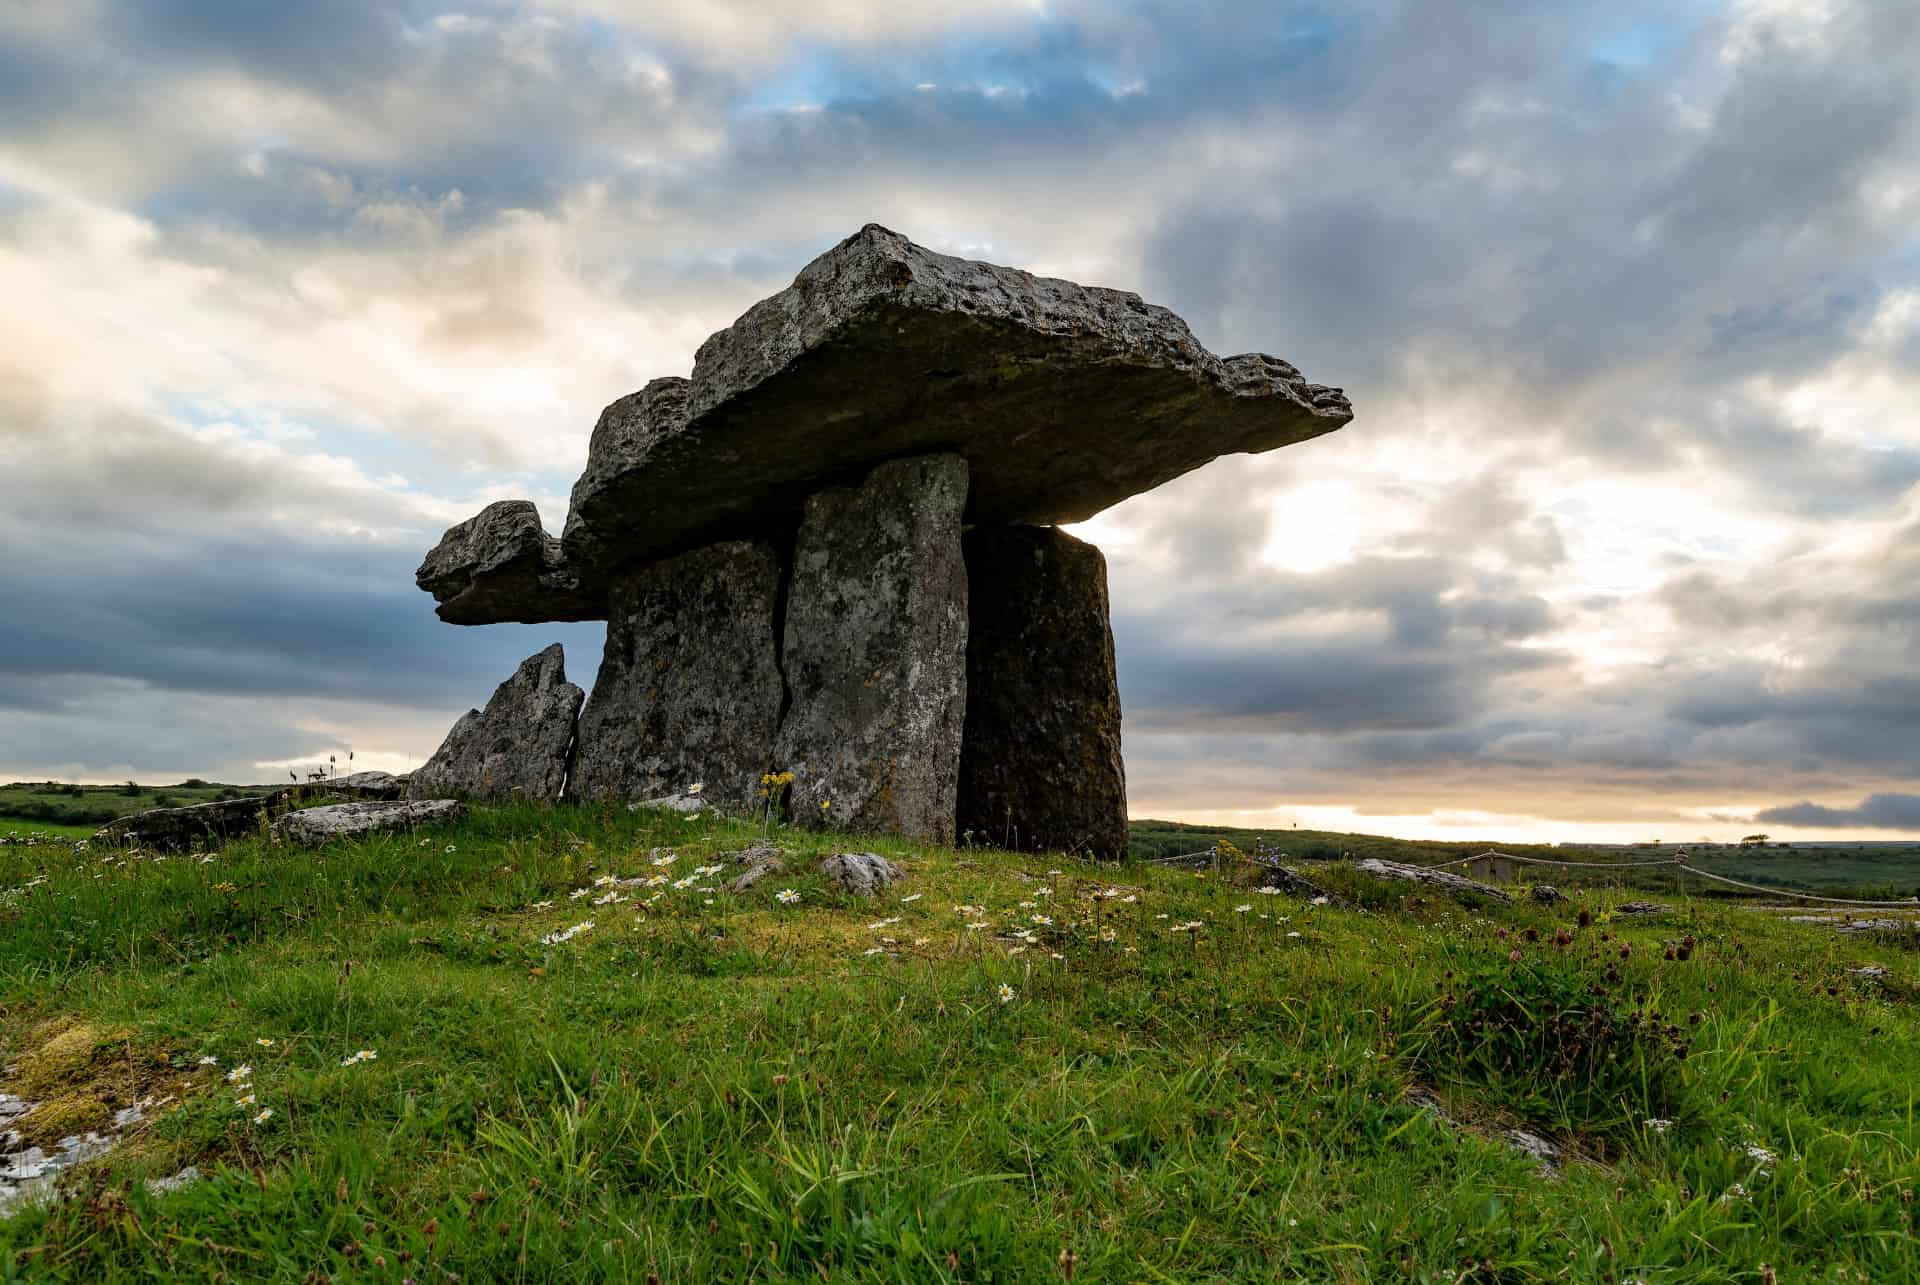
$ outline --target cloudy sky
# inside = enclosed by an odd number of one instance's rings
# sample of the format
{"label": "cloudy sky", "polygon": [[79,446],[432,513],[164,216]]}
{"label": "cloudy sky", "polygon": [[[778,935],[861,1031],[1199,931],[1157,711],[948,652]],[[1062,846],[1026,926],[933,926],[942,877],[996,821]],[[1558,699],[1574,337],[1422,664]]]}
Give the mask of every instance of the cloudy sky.
{"label": "cloudy sky", "polygon": [[1109,554],[1134,815],[1508,839],[1920,834],[1920,7],[1902,0],[1464,0],[1293,4],[1280,0],[330,0],[5,0],[0,5],[0,778],[269,780],[330,753],[398,771],[414,764],[525,655],[558,638],[583,685],[597,666],[600,626],[441,626],[411,572],[441,530],[495,498],[531,496],[557,532],[599,407],[659,374],[687,372],[696,345],[861,223],[877,220],[939,249],[1140,292],[1181,312],[1215,351],[1270,350],[1352,395],[1358,417],[1337,435],[1262,457],[1230,457],[1082,527]]}

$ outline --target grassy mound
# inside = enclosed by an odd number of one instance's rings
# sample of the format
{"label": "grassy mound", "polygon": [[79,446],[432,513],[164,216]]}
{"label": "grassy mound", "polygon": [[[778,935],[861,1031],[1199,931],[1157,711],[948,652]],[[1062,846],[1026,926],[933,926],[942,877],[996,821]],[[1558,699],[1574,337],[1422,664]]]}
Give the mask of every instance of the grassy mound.
{"label": "grassy mound", "polygon": [[[1611,917],[1612,891],[1557,907],[1465,908],[1425,890],[1367,883],[1337,865],[1315,873],[1342,896],[1329,906],[1251,890],[1232,872],[1195,873],[780,831],[787,871],[734,896],[735,854],[762,836],[744,823],[620,810],[483,809],[455,829],[291,852],[249,838],[208,859],[0,847],[0,1054],[16,1078],[56,1024],[113,1031],[183,1087],[87,1178],[89,1195],[0,1221],[0,1255],[21,1276],[52,1279],[517,1280],[1692,1280],[1920,1278],[1910,1193],[1920,1171],[1920,1129],[1911,1108],[1920,959],[1715,903],[1648,921]],[[883,852],[907,870],[873,902],[838,895],[817,873],[818,856],[850,848]],[[1543,1132],[1581,1158],[1552,1176],[1499,1137],[1509,1121]],[[139,1181],[192,1163],[208,1177],[162,1196]],[[1845,971],[1870,961],[1889,970],[1877,981]]]}

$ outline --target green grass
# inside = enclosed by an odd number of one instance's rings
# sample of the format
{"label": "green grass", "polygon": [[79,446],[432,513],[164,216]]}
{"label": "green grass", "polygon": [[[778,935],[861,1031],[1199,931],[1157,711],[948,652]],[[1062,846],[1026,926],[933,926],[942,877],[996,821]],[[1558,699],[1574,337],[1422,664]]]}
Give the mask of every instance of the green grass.
{"label": "green grass", "polygon": [[[684,888],[606,890],[596,877],[652,875],[656,848],[678,878],[757,837],[751,825],[646,813],[507,808],[435,833],[288,852],[250,838],[206,861],[0,846],[0,925],[0,1060],[116,1107],[135,1094],[175,1098],[78,1183],[71,1199],[0,1222],[0,1279],[449,1280],[863,1280],[1728,1281],[1920,1279],[1910,1193],[1920,1174],[1920,1125],[1914,1114],[1920,954],[1703,901],[1654,921],[1611,919],[1604,889],[1562,908],[1465,906],[1330,867],[1315,871],[1346,903],[1319,907],[1238,887],[1234,876],[858,840],[904,863],[908,878],[872,903],[832,894],[810,862],[853,841],[781,830],[791,873],[739,897]],[[1581,1156],[1552,1177],[1498,1138],[1514,1124],[1552,1135]],[[139,1181],[192,1162],[210,1177],[164,1197]],[[258,1102],[241,1109],[220,1071],[248,1061]],[[1408,1103],[1415,1088],[1438,1096],[1452,1121]],[[1594,1032],[1596,1054],[1566,1052],[1566,1032]],[[541,939],[589,918],[596,926],[560,945]],[[77,1060],[45,1073],[56,1034]],[[1879,983],[1843,971],[1868,961],[1890,970]],[[1018,954],[1004,935],[1017,923],[1035,936]]]}

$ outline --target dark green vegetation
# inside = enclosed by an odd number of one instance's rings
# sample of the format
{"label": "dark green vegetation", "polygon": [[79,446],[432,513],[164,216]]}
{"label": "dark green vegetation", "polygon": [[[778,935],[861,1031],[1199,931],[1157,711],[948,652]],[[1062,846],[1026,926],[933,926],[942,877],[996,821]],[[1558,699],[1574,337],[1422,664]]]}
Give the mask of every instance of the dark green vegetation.
{"label": "dark green vegetation", "polygon": [[[1261,844],[1295,862],[1374,858],[1423,865],[1439,864],[1497,849],[1501,852],[1563,861],[1627,863],[1684,855],[1688,863],[1710,872],[1770,887],[1815,891],[1825,895],[1876,899],[1920,897],[1920,843],[1843,845],[1775,843],[1750,847],[1653,843],[1630,846],[1535,845],[1480,841],[1445,842],[1294,829],[1261,830],[1148,820],[1131,822],[1129,855],[1145,861],[1208,849],[1224,840],[1249,853]],[[1651,892],[1737,897],[1746,895],[1680,873],[1640,868],[1617,871],[1541,872],[1541,882],[1583,881],[1594,886],[1630,887]]]}
{"label": "dark green vegetation", "polygon": [[[0,1221],[0,1271],[35,1279],[530,1280],[1106,1280],[1743,1281],[1920,1277],[1910,1192],[1920,1177],[1920,1123],[1914,1115],[1920,952],[1829,934],[1721,903],[1690,903],[1669,917],[1613,918],[1608,890],[1556,909],[1467,907],[1329,866],[1313,872],[1350,903],[1320,907],[1239,886],[1236,876],[860,841],[905,863],[909,877],[873,903],[829,892],[807,858],[836,847],[831,837],[781,832],[792,872],[736,898],[723,891],[754,826],[657,814],[526,809],[485,810],[454,830],[290,853],[249,838],[205,862],[44,845],[0,853],[0,1058],[18,1091],[89,1119],[142,1095],[173,1098],[55,1204]],[[1522,1123],[1576,1154],[1553,1176],[1499,1138]],[[209,1177],[165,1196],[141,1183],[190,1162]],[[245,1062],[255,1101],[242,1106],[223,1074]],[[1871,961],[1888,971],[1870,982],[1845,971]]]}
{"label": "dark green vegetation", "polygon": [[96,828],[122,816],[149,809],[179,807],[271,791],[273,787],[224,785],[192,779],[179,784],[166,786],[118,785],[78,785],[56,782],[17,782],[0,786],[0,834],[10,829],[45,828],[49,823],[60,826]]}

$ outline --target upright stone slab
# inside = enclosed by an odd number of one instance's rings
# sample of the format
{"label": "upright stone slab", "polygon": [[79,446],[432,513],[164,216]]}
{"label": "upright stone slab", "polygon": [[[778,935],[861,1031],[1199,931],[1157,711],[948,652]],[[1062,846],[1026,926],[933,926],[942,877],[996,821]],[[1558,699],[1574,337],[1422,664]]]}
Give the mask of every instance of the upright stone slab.
{"label": "upright stone slab", "polygon": [[702,784],[701,801],[723,808],[750,807],[769,764],[783,698],[775,632],[782,559],[765,543],[736,541],[708,546],[622,576],[613,586],[608,631],[600,672],[580,724],[572,793],[578,798],[644,800],[682,794],[691,785]]}
{"label": "upright stone slab", "polygon": [[428,763],[411,774],[406,793],[410,800],[453,798],[558,800],[567,776],[569,752],[584,692],[565,680],[563,647],[557,643],[523,662],[514,675],[499,686],[484,710],[472,710],[460,719]]}
{"label": "upright stone slab", "polygon": [[958,829],[978,842],[1030,851],[1065,851],[1101,857],[1118,856],[1126,849],[1128,831],[1119,703],[1104,558],[1098,549],[1051,527],[977,527],[965,536],[970,612],[967,670],[968,697],[958,796]]}
{"label": "upright stone slab", "polygon": [[856,487],[822,490],[809,498],[797,540],[785,623],[783,661],[792,703],[779,732],[774,763],[794,774],[791,804],[796,821],[952,842],[966,691],[967,579],[961,543],[961,520],[968,494],[968,465],[956,455],[929,455],[883,463]]}

